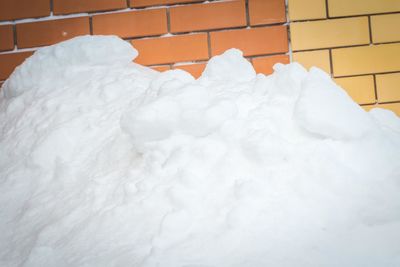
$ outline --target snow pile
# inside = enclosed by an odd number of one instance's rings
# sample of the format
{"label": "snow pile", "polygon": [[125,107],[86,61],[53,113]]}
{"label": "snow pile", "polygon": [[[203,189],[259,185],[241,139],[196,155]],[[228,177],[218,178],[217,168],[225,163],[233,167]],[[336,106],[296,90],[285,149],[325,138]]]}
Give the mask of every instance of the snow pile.
{"label": "snow pile", "polygon": [[233,49],[211,59],[202,76],[197,80],[184,71],[176,70],[160,73],[130,62],[138,53],[123,41],[115,37],[86,37],[73,39],[38,51],[13,73],[2,89],[0,104],[0,266],[184,266],[188,267],[235,266],[400,266],[400,119],[391,112],[379,108],[366,113],[323,72],[315,68],[308,72],[298,64],[276,65],[274,74],[266,76],[257,73],[238,50]]}

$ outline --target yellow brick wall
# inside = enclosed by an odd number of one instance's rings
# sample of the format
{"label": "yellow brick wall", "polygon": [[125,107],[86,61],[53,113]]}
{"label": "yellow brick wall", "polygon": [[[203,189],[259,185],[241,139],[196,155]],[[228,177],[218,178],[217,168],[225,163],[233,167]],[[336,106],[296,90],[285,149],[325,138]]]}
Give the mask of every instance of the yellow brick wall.
{"label": "yellow brick wall", "polygon": [[314,66],[319,67],[332,75],[336,82],[347,91],[354,100],[368,110],[376,106],[391,109],[400,116],[400,0],[289,0],[288,5],[290,25],[290,34],[292,54],[292,59],[303,64],[307,68]]}

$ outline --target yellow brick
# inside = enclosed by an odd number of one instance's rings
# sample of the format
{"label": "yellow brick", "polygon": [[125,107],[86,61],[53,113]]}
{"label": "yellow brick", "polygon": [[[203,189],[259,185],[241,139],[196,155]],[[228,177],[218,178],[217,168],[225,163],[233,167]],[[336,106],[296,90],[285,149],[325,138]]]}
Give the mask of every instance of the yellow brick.
{"label": "yellow brick", "polygon": [[386,44],[371,46],[354,47],[348,48],[333,49],[332,51],[333,71],[335,76],[349,76],[353,75],[377,73],[400,71],[400,43],[393,44]]}
{"label": "yellow brick", "polygon": [[328,20],[291,23],[290,30],[293,50],[302,50],[323,48],[367,44],[369,43],[369,32],[368,17],[357,17],[355,18],[349,18]]}
{"label": "yellow brick", "polygon": [[378,99],[379,102],[383,102],[400,101],[400,73],[392,73],[394,74],[389,74],[377,75],[376,78],[377,87]]}
{"label": "yellow brick", "polygon": [[376,43],[400,41],[400,13],[395,14],[381,15],[371,17],[371,25],[373,42]]}
{"label": "yellow brick", "polygon": [[400,11],[400,0],[328,0],[328,4],[329,14],[330,17],[347,16],[354,15],[373,14],[380,13],[395,12]]}
{"label": "yellow brick", "polygon": [[331,74],[330,64],[329,51],[327,50],[317,50],[315,51],[297,52],[293,53],[293,61],[300,63],[306,68],[308,69],[312,67],[313,66],[320,68],[326,72]]}
{"label": "yellow brick", "polygon": [[291,21],[299,20],[314,19],[318,19],[325,18],[327,17],[326,12],[326,4],[325,6],[326,1],[324,0],[289,0],[288,4],[289,12],[289,17]]}
{"label": "yellow brick", "polygon": [[363,105],[362,107],[365,111],[369,111],[374,108],[376,108],[379,106],[376,104],[372,104],[374,105]]}
{"label": "yellow brick", "polygon": [[335,78],[335,82],[345,90],[352,98],[356,102],[360,104],[367,104],[376,102],[375,97],[374,82],[372,74],[367,76],[348,77],[344,78]]}
{"label": "yellow brick", "polygon": [[389,104],[379,104],[378,107],[388,109],[392,111],[398,115],[399,117],[400,115],[400,103],[391,103]]}
{"label": "yellow brick", "polygon": [[361,106],[367,111],[368,111],[374,108],[382,108],[390,110],[397,114],[397,116],[399,116],[400,118],[400,103],[392,103],[388,104],[383,104],[371,105]]}

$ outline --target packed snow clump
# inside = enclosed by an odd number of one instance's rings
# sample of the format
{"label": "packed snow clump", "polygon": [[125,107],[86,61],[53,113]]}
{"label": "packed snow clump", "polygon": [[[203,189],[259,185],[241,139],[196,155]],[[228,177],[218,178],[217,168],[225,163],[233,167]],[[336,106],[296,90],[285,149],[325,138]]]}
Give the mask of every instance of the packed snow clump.
{"label": "packed snow clump", "polygon": [[160,73],[131,62],[138,52],[127,43],[115,37],[93,37],[85,36],[41,49],[17,68],[1,89],[0,103],[0,266],[151,266],[172,267],[349,266],[400,266],[400,119],[390,111],[375,109],[368,113],[363,110],[321,70],[313,68],[308,72],[300,64],[276,65],[274,74],[268,76],[257,74],[239,50],[232,49],[210,60],[202,76],[196,80],[189,74],[178,69]]}

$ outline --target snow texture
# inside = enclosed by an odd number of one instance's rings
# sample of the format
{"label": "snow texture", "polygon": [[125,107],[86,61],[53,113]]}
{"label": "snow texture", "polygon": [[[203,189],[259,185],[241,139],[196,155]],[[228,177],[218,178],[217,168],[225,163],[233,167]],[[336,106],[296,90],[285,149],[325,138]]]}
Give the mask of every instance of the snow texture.
{"label": "snow texture", "polygon": [[400,266],[400,119],[389,110],[375,109],[368,113],[363,110],[321,70],[314,68],[308,72],[297,63],[275,65],[275,72],[268,76],[257,74],[239,50],[232,49],[210,60],[202,76],[196,80],[183,70],[173,70],[160,73],[131,62],[138,52],[126,42],[111,36],[85,36],[39,50],[14,71],[1,90],[0,105],[0,266],[108,266],[214,267],[309,266]]}

